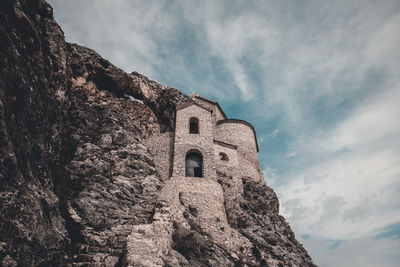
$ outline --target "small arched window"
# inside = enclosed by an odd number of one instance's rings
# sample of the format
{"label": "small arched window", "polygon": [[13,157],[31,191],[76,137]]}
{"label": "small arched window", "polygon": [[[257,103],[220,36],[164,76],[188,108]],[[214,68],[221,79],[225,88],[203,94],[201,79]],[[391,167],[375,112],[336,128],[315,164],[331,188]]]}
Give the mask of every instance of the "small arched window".
{"label": "small arched window", "polygon": [[221,152],[219,153],[220,159],[220,160],[227,161],[229,161],[229,159],[227,155],[225,153]]}
{"label": "small arched window", "polygon": [[195,152],[191,152],[186,155],[186,160],[185,158],[186,164],[186,177],[203,177],[203,161],[202,157],[199,153]]}
{"label": "small arched window", "polygon": [[189,133],[192,134],[199,134],[199,120],[197,118],[193,117],[191,119],[190,117],[189,124]]}

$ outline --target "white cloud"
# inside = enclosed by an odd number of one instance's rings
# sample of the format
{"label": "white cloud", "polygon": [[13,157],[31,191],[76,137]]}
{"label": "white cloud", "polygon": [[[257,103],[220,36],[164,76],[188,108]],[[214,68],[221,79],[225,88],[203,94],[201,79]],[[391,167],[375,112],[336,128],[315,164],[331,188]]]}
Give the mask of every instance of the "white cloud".
{"label": "white cloud", "polygon": [[279,129],[277,128],[275,129],[264,137],[269,138],[275,139],[279,133]]}
{"label": "white cloud", "polygon": [[345,120],[338,125],[335,129],[331,130],[327,136],[322,136],[322,139],[311,145],[319,148],[323,151],[330,152],[340,151],[346,149],[352,149],[357,147],[366,145],[371,146],[377,142],[397,141],[396,140],[400,134],[400,124],[395,123],[400,117],[400,84],[393,86],[392,89],[377,96],[373,95],[365,102],[361,104],[359,108]]}
{"label": "white cloud", "polygon": [[263,134],[257,137],[258,143],[260,144],[265,141],[269,139],[274,139],[278,136],[279,132],[280,132],[278,128],[274,129],[272,132],[265,134]]}
{"label": "white cloud", "polygon": [[376,32],[372,35],[369,41],[368,45],[366,49],[366,53],[368,60],[372,62],[373,64],[377,64],[381,67],[385,68],[393,72],[392,75],[398,74],[400,70],[400,63],[398,59],[400,58],[400,36],[399,32],[400,22],[400,15],[394,16],[396,17],[391,18]]}
{"label": "white cloud", "polygon": [[352,240],[342,243],[339,241],[331,240],[333,241],[326,240],[310,239],[304,241],[305,245],[313,251],[314,251],[314,260],[319,266],[332,267],[338,267],[336,266],[345,267],[361,266],[370,267],[379,267],[383,266],[388,267],[393,267],[398,266],[399,258],[398,251],[400,251],[400,239],[395,239],[387,238],[378,240],[370,236]]}
{"label": "white cloud", "polygon": [[271,166],[266,166],[263,170],[263,175],[267,185],[271,187],[272,187],[276,185],[279,178],[277,174],[276,175],[276,170],[270,167]]}
{"label": "white cloud", "polygon": [[396,123],[400,115],[400,89],[396,87],[374,98],[376,101],[367,100],[346,119],[331,129],[324,132],[316,132],[310,135],[307,140],[302,140],[296,149],[302,150],[304,154],[313,154],[315,158],[312,164],[296,172],[288,182],[277,189],[281,198],[282,210],[299,232],[312,234],[321,238],[336,239],[344,239],[359,238],[375,231],[389,224],[400,221],[400,212],[398,208],[400,201],[398,197],[400,189],[400,124]]}
{"label": "white cloud", "polygon": [[[249,13],[244,9],[237,12],[233,10],[229,7],[229,2],[204,1],[202,5],[197,5],[194,11],[192,2],[181,2],[179,3],[184,13],[186,20],[193,25],[201,35],[202,40],[209,49],[209,56],[216,57],[222,59],[226,68],[228,69],[233,78],[233,83],[239,88],[241,97],[245,100],[254,98],[258,90],[246,71],[246,68],[243,63],[244,59],[252,53],[256,53],[261,62],[267,55],[273,52],[276,48],[279,37],[279,32],[274,27],[269,27],[265,20],[265,15],[254,13]],[[234,13],[233,15],[229,11]]]}

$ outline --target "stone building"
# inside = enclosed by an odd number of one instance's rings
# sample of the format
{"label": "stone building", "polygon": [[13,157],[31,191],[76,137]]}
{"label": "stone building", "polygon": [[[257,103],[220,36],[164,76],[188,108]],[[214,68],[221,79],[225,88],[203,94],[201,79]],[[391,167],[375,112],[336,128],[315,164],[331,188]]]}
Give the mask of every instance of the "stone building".
{"label": "stone building", "polygon": [[264,180],[258,158],[258,147],[255,130],[251,124],[245,121],[236,119],[228,119],[224,112],[217,102],[207,99],[196,94],[192,94],[192,102],[177,107],[176,113],[175,132],[171,133],[166,133],[154,136],[147,141],[148,146],[155,157],[155,161],[156,167],[163,178],[166,181],[173,177],[195,177],[215,180],[217,171],[221,170],[235,177],[247,176],[264,184]]}

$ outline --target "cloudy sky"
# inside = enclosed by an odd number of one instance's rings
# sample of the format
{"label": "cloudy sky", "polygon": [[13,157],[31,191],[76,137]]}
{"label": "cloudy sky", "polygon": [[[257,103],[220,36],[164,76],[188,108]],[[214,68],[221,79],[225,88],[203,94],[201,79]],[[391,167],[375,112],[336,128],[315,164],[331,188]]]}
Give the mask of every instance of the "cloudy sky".
{"label": "cloudy sky", "polygon": [[349,0],[326,1],[298,0],[209,1],[51,0],[56,19],[63,29],[67,40],[92,48],[126,72],[138,71],[161,83],[172,86],[186,93],[195,92],[219,102],[229,117],[247,120],[256,127],[260,148],[259,155],[266,181],[279,195],[282,213],[288,220],[296,234],[319,266],[399,266],[400,260],[400,0],[369,1]]}

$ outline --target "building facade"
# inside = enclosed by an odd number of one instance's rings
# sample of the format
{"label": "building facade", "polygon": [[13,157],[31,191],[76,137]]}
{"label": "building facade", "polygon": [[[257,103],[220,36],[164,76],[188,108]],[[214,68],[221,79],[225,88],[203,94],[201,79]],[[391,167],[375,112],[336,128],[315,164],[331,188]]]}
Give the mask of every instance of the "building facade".
{"label": "building facade", "polygon": [[147,142],[151,153],[154,155],[156,167],[164,180],[168,180],[172,177],[194,177],[212,179],[216,179],[218,169],[222,171],[238,178],[246,176],[264,184],[264,180],[258,158],[258,147],[255,130],[252,125],[245,121],[236,119],[228,119],[218,103],[195,94],[192,94],[192,102],[177,107],[176,114],[175,129],[175,133],[166,133],[151,137]]}

